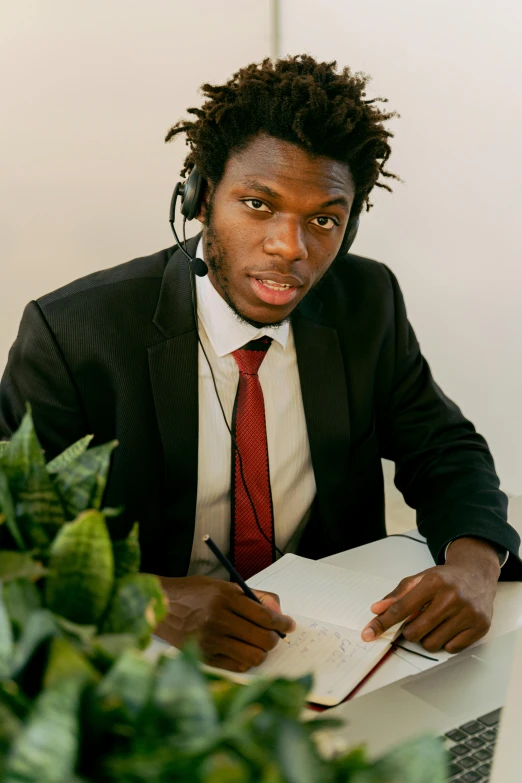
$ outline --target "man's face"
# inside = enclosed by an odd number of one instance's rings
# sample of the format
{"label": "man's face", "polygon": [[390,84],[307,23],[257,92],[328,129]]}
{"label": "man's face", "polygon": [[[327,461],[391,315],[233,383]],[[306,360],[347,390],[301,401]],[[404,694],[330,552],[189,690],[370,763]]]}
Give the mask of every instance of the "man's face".
{"label": "man's face", "polygon": [[264,134],[256,137],[245,149],[229,158],[222,178],[215,189],[211,190],[198,217],[204,224],[205,257],[209,266],[209,278],[216,289],[240,318],[256,326],[282,323],[313,286],[319,282],[335,258],[341,245],[355,193],[353,181],[347,165],[326,157],[312,157],[304,150],[288,142]]}

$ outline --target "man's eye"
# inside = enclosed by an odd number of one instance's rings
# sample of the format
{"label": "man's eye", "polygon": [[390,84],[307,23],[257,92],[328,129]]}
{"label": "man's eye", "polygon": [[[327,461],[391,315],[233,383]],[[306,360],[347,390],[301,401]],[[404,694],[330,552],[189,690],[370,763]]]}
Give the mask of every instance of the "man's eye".
{"label": "man's eye", "polygon": [[[323,228],[328,228],[326,229],[331,230],[340,224],[337,221],[330,217],[324,216],[317,217],[313,220],[320,221],[316,224]],[[328,225],[327,221],[330,221],[330,225]]]}
{"label": "man's eye", "polygon": [[[246,199],[242,202],[248,205],[249,203],[253,206],[248,207],[256,211],[270,211],[264,202],[258,199]],[[265,210],[260,208],[265,207]]]}

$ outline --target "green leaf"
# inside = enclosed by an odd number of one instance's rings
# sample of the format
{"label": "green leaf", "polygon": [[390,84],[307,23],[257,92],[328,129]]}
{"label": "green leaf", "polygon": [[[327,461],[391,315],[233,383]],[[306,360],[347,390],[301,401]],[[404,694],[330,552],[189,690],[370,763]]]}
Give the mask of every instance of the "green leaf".
{"label": "green leaf", "polygon": [[127,650],[135,647],[135,637],[131,634],[100,634],[93,638],[91,646],[91,655],[96,665],[103,669],[111,665]]}
{"label": "green leaf", "polygon": [[0,680],[9,677],[12,665],[13,647],[14,642],[11,623],[6,606],[3,599],[3,586],[0,582]]}
{"label": "green leaf", "polygon": [[176,739],[188,750],[192,747],[208,741],[218,729],[218,715],[204,676],[193,656],[183,652],[174,658],[165,656],[159,662],[153,697],[153,703],[157,711],[176,727]]}
{"label": "green leaf", "polygon": [[107,714],[111,713],[127,720],[134,721],[147,703],[150,697],[154,679],[154,664],[135,650],[126,650],[98,685],[95,691],[95,697],[98,701],[98,709]]}
{"label": "green leaf", "polygon": [[135,523],[129,535],[124,539],[113,541],[113,548],[115,568],[115,575],[117,579],[131,573],[135,573],[139,571],[141,557],[139,541],[139,524]]}
{"label": "green leaf", "polygon": [[46,548],[56,533],[56,527],[65,521],[63,509],[46,469],[44,455],[37,438],[33,424],[29,405],[27,405],[27,411],[18,430],[14,434],[2,458],[2,467],[7,477],[14,504],[16,518],[23,541],[31,548]]}
{"label": "green leaf", "polygon": [[13,580],[5,583],[3,593],[4,600],[12,623],[16,633],[19,633],[25,626],[31,613],[41,607],[41,598],[39,590],[34,583],[24,578]]}
{"label": "green leaf", "polygon": [[332,779],[328,772],[326,765],[321,761],[303,725],[293,720],[284,719],[280,721],[277,739],[277,756],[285,779],[290,783],[316,783],[320,781],[325,782]]}
{"label": "green leaf", "polygon": [[151,632],[165,616],[167,612],[167,603],[158,578],[150,574],[134,573],[125,576],[117,580],[114,593],[106,613],[101,622],[101,633],[133,633],[139,645],[143,646],[148,642]]}
{"label": "green leaf", "polygon": [[21,673],[40,645],[48,639],[53,637],[59,634],[59,629],[51,613],[46,609],[39,609],[31,614],[14,649],[12,661],[12,677],[16,677]]}
{"label": "green leaf", "polygon": [[26,405],[26,412],[18,429],[12,436],[7,447],[2,448],[2,466],[5,468],[9,478],[13,477],[24,476],[27,472],[31,465],[37,465],[45,467],[45,461],[44,454],[37,438],[33,423],[31,412],[31,407],[28,402]]}
{"label": "green leaf", "polygon": [[95,636],[97,631],[97,627],[95,624],[87,625],[75,623],[57,614],[52,614],[57,624],[64,633],[66,635],[78,641],[87,646]]}
{"label": "green leaf", "polygon": [[9,441],[0,441],[0,459],[1,461],[3,457],[7,450],[9,445]]}
{"label": "green leaf", "polygon": [[446,755],[441,738],[432,737],[421,737],[409,741],[396,748],[374,763],[368,772],[357,772],[353,777],[353,783],[400,783],[442,783],[446,782]]}
{"label": "green leaf", "polygon": [[89,444],[94,436],[92,435],[87,435],[70,446],[46,465],[48,473],[57,473],[62,471],[87,450]]}
{"label": "green leaf", "polygon": [[4,515],[6,524],[13,539],[18,548],[22,550],[26,549],[24,542],[16,521],[14,503],[10,492],[6,474],[0,468],[0,515]]}
{"label": "green leaf", "polygon": [[64,679],[78,675],[84,678],[86,682],[89,681],[95,682],[100,679],[100,675],[97,671],[83,655],[72,645],[70,641],[62,637],[55,637],[51,641],[47,666],[45,671],[43,684],[44,688],[52,687]]}
{"label": "green leaf", "polygon": [[33,559],[29,553],[6,550],[0,550],[0,579],[4,582],[21,579],[36,579],[47,573],[47,571],[40,562]]}
{"label": "green leaf", "polygon": [[43,691],[37,699],[23,730],[16,737],[4,771],[4,783],[64,783],[72,777],[76,763],[79,745],[79,707],[84,684],[83,678],[61,680],[53,687]]}
{"label": "green leaf", "polygon": [[89,624],[96,624],[107,607],[112,591],[114,582],[114,562],[111,542],[103,516],[97,511],[90,510],[83,513],[73,522],[65,524],[57,536],[51,548],[49,566],[51,572],[46,581],[45,592],[46,603],[52,611],[76,623]]}
{"label": "green leaf", "polygon": [[69,517],[74,518],[81,512],[89,508],[100,509],[106,484],[112,452],[119,442],[115,440],[106,444],[89,449],[67,465],[63,470],[53,476],[54,484]]}

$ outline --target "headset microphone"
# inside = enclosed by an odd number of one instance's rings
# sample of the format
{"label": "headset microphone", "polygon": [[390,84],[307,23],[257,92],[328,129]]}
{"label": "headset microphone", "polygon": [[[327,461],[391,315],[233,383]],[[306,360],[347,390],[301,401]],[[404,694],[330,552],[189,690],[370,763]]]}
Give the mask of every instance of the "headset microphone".
{"label": "headset microphone", "polygon": [[191,269],[196,276],[203,277],[208,274],[208,268],[204,260],[199,258],[192,258],[186,251],[186,241],[182,244],[179,239],[174,225],[176,204],[178,196],[180,196],[182,205],[181,210],[184,217],[184,226],[187,219],[189,220],[196,216],[199,203],[202,184],[201,178],[194,167],[186,183],[178,182],[175,187],[171,201],[169,218],[169,222],[179,248],[187,258]]}

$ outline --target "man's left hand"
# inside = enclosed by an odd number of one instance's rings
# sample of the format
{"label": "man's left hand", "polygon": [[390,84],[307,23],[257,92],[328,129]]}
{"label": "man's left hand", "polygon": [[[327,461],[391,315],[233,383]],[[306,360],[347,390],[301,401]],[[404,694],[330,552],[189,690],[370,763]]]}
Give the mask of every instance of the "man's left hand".
{"label": "man's left hand", "polygon": [[484,636],[490,628],[500,568],[497,552],[488,542],[477,538],[463,537],[454,541],[448,549],[446,563],[426,570],[416,575],[403,579],[395,589],[384,598],[371,606],[371,611],[378,615],[362,631],[362,640],[371,641],[397,623],[406,622],[402,629],[403,637],[412,642],[420,642],[427,651],[435,652],[443,648],[450,653],[457,653]]}

